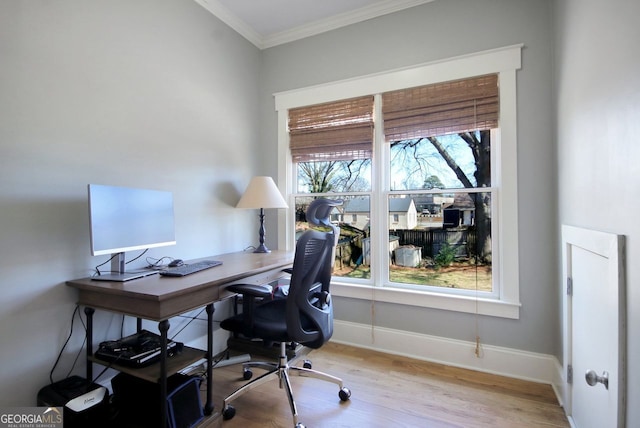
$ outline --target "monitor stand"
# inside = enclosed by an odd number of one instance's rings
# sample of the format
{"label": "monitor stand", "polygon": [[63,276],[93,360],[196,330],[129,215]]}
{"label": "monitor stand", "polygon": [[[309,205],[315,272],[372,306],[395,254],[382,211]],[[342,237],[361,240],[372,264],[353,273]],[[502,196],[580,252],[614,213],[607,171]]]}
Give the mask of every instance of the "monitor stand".
{"label": "monitor stand", "polygon": [[112,255],[111,262],[111,272],[97,276],[91,278],[94,280],[101,281],[124,282],[152,275],[157,274],[158,270],[147,269],[128,271],[130,272],[125,271],[125,255],[123,251]]}
{"label": "monitor stand", "polygon": [[92,277],[92,280],[103,281],[120,282],[124,282],[132,280],[141,278],[152,275],[156,274],[160,271],[154,270],[142,270],[140,271],[131,271],[123,273],[115,273],[103,274],[99,276]]}

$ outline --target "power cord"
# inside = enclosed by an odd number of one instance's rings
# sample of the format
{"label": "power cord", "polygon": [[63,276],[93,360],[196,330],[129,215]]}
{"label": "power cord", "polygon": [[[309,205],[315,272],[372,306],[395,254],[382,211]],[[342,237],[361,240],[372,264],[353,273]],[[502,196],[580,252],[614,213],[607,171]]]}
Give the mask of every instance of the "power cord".
{"label": "power cord", "polygon": [[[53,379],[53,375],[56,368],[68,343],[71,338],[73,334],[74,322],[77,313],[81,322],[85,328],[86,332],[86,326],[79,312],[79,305],[76,305],[74,310],[72,314],[71,321],[70,331],[68,336],[63,345],[54,363],[49,375],[50,384],[54,383]],[[67,374],[68,378],[75,367],[77,362],[86,343],[86,333],[82,345],[75,358],[72,366]]]}
{"label": "power cord", "polygon": [[165,260],[171,261],[175,259],[172,257],[166,256],[159,258],[146,257],[147,264],[147,268],[154,269],[162,268],[165,264]]}
{"label": "power cord", "polygon": [[186,317],[191,319],[169,339],[174,340],[177,335],[179,334],[195,320],[198,319],[203,320],[199,318],[198,318],[205,310],[205,308],[202,308],[196,315],[192,317]]}
{"label": "power cord", "polygon": [[[118,254],[117,252],[116,254],[114,254],[108,259],[104,262],[94,267],[95,272],[93,276],[100,276],[101,274],[99,268],[112,261]],[[125,262],[125,264],[128,264],[138,259],[148,252],[148,248],[144,250],[143,250],[141,254],[130,260]]]}

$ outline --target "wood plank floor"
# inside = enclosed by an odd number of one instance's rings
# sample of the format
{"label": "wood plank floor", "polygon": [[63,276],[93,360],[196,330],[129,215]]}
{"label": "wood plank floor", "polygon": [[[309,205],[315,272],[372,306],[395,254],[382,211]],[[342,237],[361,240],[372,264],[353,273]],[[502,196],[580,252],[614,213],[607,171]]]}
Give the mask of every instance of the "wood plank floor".
{"label": "wood plank floor", "polygon": [[[291,377],[300,420],[309,428],[350,427],[386,428],[393,427],[489,427],[493,428],[536,427],[569,427],[568,421],[550,386],[410,359],[337,344],[328,343],[321,349],[311,351],[307,357],[313,361],[313,368],[342,378],[345,386],[352,390],[352,398],[346,402],[339,401],[337,385],[311,378]],[[223,428],[293,427],[293,423],[285,391],[278,388],[276,381],[252,390],[233,402],[237,416],[221,424]],[[221,411],[223,397],[243,384],[240,364],[214,369],[214,403],[217,411]],[[254,377],[264,372],[256,368]]]}

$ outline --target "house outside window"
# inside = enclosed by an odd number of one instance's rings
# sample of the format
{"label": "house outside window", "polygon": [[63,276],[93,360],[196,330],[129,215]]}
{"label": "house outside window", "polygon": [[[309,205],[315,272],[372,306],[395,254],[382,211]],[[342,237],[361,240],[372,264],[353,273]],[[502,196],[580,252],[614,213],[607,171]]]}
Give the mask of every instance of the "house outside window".
{"label": "house outside window", "polygon": [[[517,195],[515,155],[515,74],[520,65],[520,45],[403,70],[275,95],[279,117],[280,182],[298,214],[315,198],[326,197],[345,201],[332,215],[332,219],[342,219],[333,288],[334,295],[358,298],[371,298],[364,289],[374,287],[379,300],[467,312],[475,312],[511,318],[519,317],[519,298],[517,260]],[[284,215],[279,238],[283,247],[292,248],[297,235],[308,226],[303,216]]]}

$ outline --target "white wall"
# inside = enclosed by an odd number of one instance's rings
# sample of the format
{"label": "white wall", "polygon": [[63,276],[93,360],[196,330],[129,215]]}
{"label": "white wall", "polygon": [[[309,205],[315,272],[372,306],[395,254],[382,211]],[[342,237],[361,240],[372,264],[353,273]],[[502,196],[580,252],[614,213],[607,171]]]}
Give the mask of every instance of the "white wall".
{"label": "white wall", "polygon": [[[67,335],[77,294],[64,281],[89,275],[93,267],[107,258],[90,256],[86,188],[88,182],[170,190],[175,198],[177,246],[149,251],[151,257],[172,256],[186,259],[242,249],[257,242],[257,222],[253,213],[233,209],[258,164],[258,111],[255,100],[258,95],[260,51],[193,1],[163,0],[116,0],[104,1],[60,0],[52,1],[1,1],[0,6],[0,362],[0,406],[35,406],[37,390],[48,383],[48,374]],[[95,320],[97,341],[119,336],[121,317],[100,313]],[[54,379],[66,376],[82,343],[83,328],[76,319],[74,335]],[[185,321],[174,320],[170,335]],[[189,328],[175,340],[189,339]],[[190,327],[203,329],[202,321],[195,321]],[[82,357],[75,372],[83,374]]]}
{"label": "white wall", "polygon": [[640,418],[640,365],[640,265],[634,262],[640,257],[638,212],[640,207],[640,58],[638,54],[640,3],[634,0],[613,0],[606,2],[591,0],[565,0],[555,2],[556,44],[557,132],[559,184],[559,223],[626,235],[627,333],[628,349],[627,420],[628,426],[636,426]]}
{"label": "white wall", "polygon": [[550,1],[510,0],[437,0],[430,3],[295,42],[265,50],[264,55],[265,72],[263,89],[264,110],[263,129],[275,148],[277,139],[276,118],[272,94],[289,90],[371,74],[482,51],[523,43],[523,68],[517,72],[519,235],[521,316],[518,321],[377,302],[373,312],[370,300],[335,298],[335,317],[343,321],[459,340],[474,341],[476,324],[483,343],[497,346],[546,354],[558,355],[561,349],[557,279],[558,263],[557,241],[555,149],[552,130],[552,26]]}

